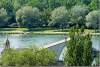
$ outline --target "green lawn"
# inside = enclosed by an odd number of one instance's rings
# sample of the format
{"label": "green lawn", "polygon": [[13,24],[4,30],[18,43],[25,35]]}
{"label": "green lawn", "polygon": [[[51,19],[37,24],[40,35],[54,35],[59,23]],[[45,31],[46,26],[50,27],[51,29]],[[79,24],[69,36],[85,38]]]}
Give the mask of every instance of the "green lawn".
{"label": "green lawn", "polygon": [[[30,28],[32,29],[24,28],[0,28],[0,33],[3,34],[1,33],[5,34],[3,33],[14,34],[19,34],[30,33],[30,32],[34,34],[68,34],[69,30],[70,29],[60,29],[46,28]],[[95,34],[95,30],[91,29],[85,29],[85,33],[91,33]]]}

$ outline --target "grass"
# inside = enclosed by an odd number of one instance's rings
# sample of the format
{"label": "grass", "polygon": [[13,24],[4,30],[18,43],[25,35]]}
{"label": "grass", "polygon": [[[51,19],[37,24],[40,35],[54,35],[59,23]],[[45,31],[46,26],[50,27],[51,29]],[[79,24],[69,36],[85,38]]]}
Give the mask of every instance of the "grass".
{"label": "grass", "polygon": [[[37,34],[68,34],[69,30],[70,29],[60,29],[46,28],[30,28],[32,29],[24,28],[0,28],[0,34],[24,34],[28,33]],[[95,30],[91,29],[85,29],[85,33],[92,33],[94,36],[95,34]],[[96,33],[97,34],[99,34],[100,36],[100,33]]]}
{"label": "grass", "polygon": [[68,32],[32,32],[32,34],[39,34],[46,35],[46,34],[50,35],[54,34],[52,35],[61,35],[68,34]]}
{"label": "grass", "polygon": [[[65,30],[59,29],[45,28],[33,28],[35,29],[31,28],[32,29],[24,28],[0,28],[0,34],[22,34],[27,33],[40,34],[66,34],[67,31],[66,30],[68,29]],[[66,31],[66,32],[65,32],[65,31]]]}
{"label": "grass", "polygon": [[29,28],[31,29],[25,28],[0,28],[0,31],[48,31],[46,30],[51,31],[68,31],[70,29],[65,29],[61,30],[63,29],[51,28]]}

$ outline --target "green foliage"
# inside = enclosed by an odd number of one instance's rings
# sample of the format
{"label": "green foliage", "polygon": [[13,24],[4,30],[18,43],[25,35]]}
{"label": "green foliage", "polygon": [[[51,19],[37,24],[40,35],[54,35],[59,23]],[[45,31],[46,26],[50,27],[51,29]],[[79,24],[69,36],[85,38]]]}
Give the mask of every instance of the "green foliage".
{"label": "green foliage", "polygon": [[90,36],[88,35],[84,35],[84,32],[82,30],[72,29],[70,33],[69,32],[70,37],[70,41],[68,41],[67,46],[66,44],[67,49],[64,61],[65,61],[65,64],[69,66],[90,66],[92,62],[92,44],[90,38]]}
{"label": "green foliage", "polygon": [[[52,21],[51,14],[52,16],[52,12],[53,12],[57,9],[63,6],[65,7],[68,13],[66,17],[67,18],[64,18],[64,20],[62,20],[60,21],[59,20],[61,19],[56,20],[57,22],[59,21],[59,22],[57,25],[57,27],[55,24],[55,27],[65,28],[70,28],[68,27],[76,26],[78,28],[82,28],[82,27],[86,28],[85,21],[86,23],[85,14],[86,16],[88,12],[93,11],[99,9],[99,0],[0,0],[0,9],[2,8],[6,9],[7,14],[9,18],[9,20],[7,20],[7,24],[4,24],[6,28],[7,27],[15,27],[10,25],[12,25],[16,23],[16,25],[18,21],[19,23],[17,24],[21,27],[29,27],[27,28],[34,27],[47,27],[51,26],[52,28],[52,25],[47,25],[50,23],[48,22],[53,23]],[[32,16],[28,18],[27,17],[22,19],[23,18],[19,19],[17,18],[19,20],[16,20],[17,14],[16,13],[26,12],[26,8],[27,9],[29,10],[31,9],[27,7],[25,6],[32,6],[31,10],[34,10],[33,9],[33,8],[37,8],[41,14],[40,13],[40,17],[35,17],[35,20],[33,16]],[[70,25],[65,23],[70,22]],[[58,11],[59,12],[61,12],[60,8]],[[59,24],[60,23],[63,23],[63,25]],[[33,22],[37,22],[35,23],[33,25]],[[33,15],[33,11],[31,14]],[[26,7],[25,10],[24,7]],[[69,16],[70,18],[70,19],[68,18]],[[66,21],[65,19],[68,19]],[[89,10],[88,8],[89,6]],[[24,26],[23,24],[24,22]],[[18,27],[17,25],[16,27]],[[84,5],[86,6],[83,6]],[[64,24],[64,27],[63,26]]]}
{"label": "green foliage", "polygon": [[90,4],[92,0],[81,0],[82,3],[88,5]]}
{"label": "green foliage", "polygon": [[13,5],[12,0],[0,0],[2,8],[5,8],[6,9],[8,14],[10,15],[11,12],[13,12]]}
{"label": "green foliage", "polygon": [[3,53],[0,60],[1,60],[1,64],[4,66],[14,66],[16,62],[16,60],[17,54],[15,50],[11,49],[6,49]]}
{"label": "green foliage", "polygon": [[3,53],[1,58],[2,66],[42,66],[40,65],[45,66],[50,65],[55,63],[55,53],[51,51],[48,51],[48,49],[39,49],[35,48],[33,49],[28,49],[18,50],[6,49]]}
{"label": "green foliage", "polygon": [[87,26],[89,28],[94,28],[95,29],[99,27],[99,23],[100,11],[98,10],[94,10],[96,11],[92,11],[86,16]]}
{"label": "green foliage", "polygon": [[65,7],[63,6],[58,8],[57,8],[53,11],[51,13],[51,20],[50,25],[55,27],[58,28],[66,27],[67,23],[68,25],[68,20],[69,16],[68,18],[68,13]]}
{"label": "green foliage", "polygon": [[92,0],[90,4],[89,3],[90,10],[95,10],[99,9],[99,7],[100,1],[98,0]]}
{"label": "green foliage", "polygon": [[80,0],[62,0],[64,5],[64,7],[65,5],[67,9],[71,9],[72,7],[80,2]]}
{"label": "green foliage", "polygon": [[85,17],[88,13],[89,11],[88,7],[84,5],[79,5],[81,6],[78,5],[74,6],[73,7],[71,10],[71,21],[73,25],[74,23],[79,26],[76,27],[82,28],[83,25],[84,27],[85,23]]}
{"label": "green foliage", "polygon": [[93,59],[92,54],[92,44],[91,40],[90,35],[89,35],[85,36],[85,38],[84,43],[85,41],[84,45],[83,58],[83,64],[84,66],[88,66],[92,64]]}
{"label": "green foliage", "polygon": [[0,10],[0,27],[2,27],[6,25],[9,18],[7,14],[6,9],[2,8]]}
{"label": "green foliage", "polygon": [[41,22],[40,18],[40,14],[39,9],[35,7],[33,9],[32,6],[26,6],[24,7],[23,7],[16,12],[16,17],[17,23],[18,21],[20,26],[21,24],[21,27],[35,27],[39,26],[40,20]]}

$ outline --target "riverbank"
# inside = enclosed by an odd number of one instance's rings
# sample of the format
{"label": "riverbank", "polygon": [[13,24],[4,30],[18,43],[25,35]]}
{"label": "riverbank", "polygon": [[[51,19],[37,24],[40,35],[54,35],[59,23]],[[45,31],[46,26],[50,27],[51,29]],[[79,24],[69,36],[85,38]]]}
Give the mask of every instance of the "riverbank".
{"label": "riverbank", "polygon": [[68,34],[69,30],[65,29],[61,30],[63,29],[59,29],[45,28],[36,28],[32,29],[34,28],[29,29],[25,28],[0,28],[0,34],[26,34],[30,33],[35,34]]}
{"label": "riverbank", "polygon": [[[41,34],[44,35],[48,34],[49,35],[65,35],[70,33],[68,32],[52,32],[54,31],[50,32],[51,31],[47,32],[49,31],[42,32],[36,31],[31,32],[33,31],[29,32],[17,31],[0,31],[0,34],[33,34],[37,35]],[[92,33],[92,32],[89,34],[94,35],[100,35],[100,33]]]}
{"label": "riverbank", "polygon": [[[63,34],[61,35],[68,34],[69,33],[69,29],[59,29],[45,28],[36,28],[32,29],[34,28],[29,29],[25,28],[0,28],[0,34],[30,34],[28,33],[37,34],[42,34],[46,35],[44,34],[53,35],[51,34],[55,35],[53,34],[58,35],[56,34],[60,35]],[[95,30],[91,29],[85,29],[85,33],[90,33],[92,35],[100,35],[100,33],[96,33]]]}
{"label": "riverbank", "polygon": [[50,32],[45,31],[47,32],[43,32],[39,31],[41,32],[37,31],[32,31],[28,32],[18,31],[0,31],[0,34],[31,34],[29,33],[34,34],[41,34],[46,35],[44,34],[53,35],[51,34],[55,35],[66,34],[68,34],[68,32],[56,32],[50,31],[52,32],[48,31]]}

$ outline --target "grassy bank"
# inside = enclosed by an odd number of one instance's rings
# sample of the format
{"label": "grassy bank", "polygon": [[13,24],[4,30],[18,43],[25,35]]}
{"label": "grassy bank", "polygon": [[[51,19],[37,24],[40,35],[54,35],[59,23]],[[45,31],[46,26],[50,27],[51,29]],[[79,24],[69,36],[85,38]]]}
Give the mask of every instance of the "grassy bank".
{"label": "grassy bank", "polygon": [[52,31],[59,32],[57,31],[61,32],[65,32],[70,30],[68,29],[63,29],[51,28],[0,28],[0,31],[24,31],[22,32],[31,31],[42,31],[40,32],[47,31]]}
{"label": "grassy bank", "polygon": [[0,31],[28,31],[28,29],[26,28],[0,28]]}
{"label": "grassy bank", "polygon": [[0,34],[30,34],[28,33],[35,34],[49,34],[47,35],[52,34],[58,35],[57,34],[59,35],[60,34],[68,34],[68,32],[59,32],[47,31],[42,32],[40,31],[32,31],[28,32],[18,31],[0,31]]}
{"label": "grassy bank", "polygon": [[[56,34],[54,35],[59,34],[68,34],[69,30],[70,29],[59,29],[45,28],[30,28],[32,29],[24,28],[0,28],[0,34],[25,34],[29,33],[36,34]],[[100,33],[95,33],[95,30],[89,29],[85,29],[85,33],[91,33],[93,35],[100,35]]]}
{"label": "grassy bank", "polygon": [[32,29],[24,28],[0,28],[0,34],[24,34],[28,33],[39,34],[67,34],[65,33],[69,31],[70,30],[66,29],[61,30],[63,29],[59,29],[45,28],[30,28]]}

